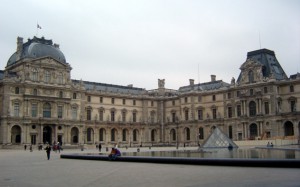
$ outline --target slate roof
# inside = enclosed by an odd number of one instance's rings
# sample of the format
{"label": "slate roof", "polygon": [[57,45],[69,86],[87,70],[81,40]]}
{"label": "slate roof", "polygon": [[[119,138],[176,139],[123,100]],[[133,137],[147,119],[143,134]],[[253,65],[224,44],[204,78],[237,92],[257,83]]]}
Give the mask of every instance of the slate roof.
{"label": "slate roof", "polygon": [[[275,52],[267,49],[261,49],[259,50],[252,51],[247,53],[247,59],[251,59],[262,64],[264,69],[263,70],[263,76],[266,77],[270,78],[273,73],[275,79],[278,80],[282,80],[287,78],[287,76],[277,59],[276,60]],[[237,81],[240,81],[241,77],[241,74],[240,74]]]}
{"label": "slate roof", "polygon": [[[20,59],[31,58],[31,59],[45,57],[51,57],[62,63],[66,64],[66,60],[64,55],[60,50],[59,48],[54,46],[52,40],[47,40],[42,37],[43,38],[39,38],[35,37],[32,39],[28,39],[28,41],[22,45],[22,53],[20,57]],[[7,63],[7,67],[8,66],[15,64],[17,60],[17,52],[15,52],[9,59]]]}
{"label": "slate roof", "polygon": [[[133,87],[129,86],[124,86],[109,84],[93,82],[86,81],[82,81],[86,90],[92,90],[99,91],[116,93],[129,94],[137,95],[142,94],[146,92],[146,90],[142,88]],[[81,81],[79,80],[73,80],[71,81],[75,84],[80,84]]]}
{"label": "slate roof", "polygon": [[223,80],[216,80],[218,81],[213,81],[209,82],[196,84],[192,86],[191,85],[180,87],[178,91],[181,92],[197,91],[201,90],[202,91],[214,90],[229,86],[230,86],[230,84],[222,81]]}

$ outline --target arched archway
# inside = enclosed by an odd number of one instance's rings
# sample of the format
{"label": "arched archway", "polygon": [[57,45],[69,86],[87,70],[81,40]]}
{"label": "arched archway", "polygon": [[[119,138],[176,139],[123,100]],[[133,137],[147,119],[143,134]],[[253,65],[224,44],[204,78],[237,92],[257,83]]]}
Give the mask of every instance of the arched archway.
{"label": "arched archway", "polygon": [[99,141],[102,142],[104,141],[106,137],[105,136],[106,132],[104,128],[101,128],[99,131]]}
{"label": "arched archway", "polygon": [[250,139],[254,140],[256,136],[257,138],[258,135],[258,129],[257,124],[253,123],[252,123],[249,128],[250,132]]}
{"label": "arched archway", "polygon": [[79,138],[78,139],[79,132],[78,128],[74,127],[71,129],[71,142],[72,144],[76,144],[80,142],[78,140]]}
{"label": "arched archway", "polygon": [[87,143],[93,143],[94,141],[94,132],[93,128],[88,128],[87,131]]}
{"label": "arched archway", "polygon": [[294,136],[294,127],[292,122],[288,121],[286,121],[284,125],[284,136]]}
{"label": "arched archway", "polygon": [[151,131],[151,142],[155,142],[156,138],[156,131],[157,130],[153,129]]}
{"label": "arched archway", "polygon": [[137,129],[134,129],[133,132],[133,140],[134,142],[138,141],[139,135],[139,133]]}
{"label": "arched archway", "polygon": [[16,125],[14,125],[11,130],[11,143],[16,144],[17,144],[21,143],[21,130],[20,126]]}
{"label": "arched archway", "polygon": [[176,141],[176,133],[175,129],[171,129],[170,133],[171,139],[171,141],[174,141],[172,142]]}
{"label": "arched archway", "polygon": [[45,126],[43,129],[43,143],[45,144],[47,143],[52,144],[52,128],[49,126]]}
{"label": "arched archway", "polygon": [[185,128],[185,140],[190,141],[190,129],[189,128]]}

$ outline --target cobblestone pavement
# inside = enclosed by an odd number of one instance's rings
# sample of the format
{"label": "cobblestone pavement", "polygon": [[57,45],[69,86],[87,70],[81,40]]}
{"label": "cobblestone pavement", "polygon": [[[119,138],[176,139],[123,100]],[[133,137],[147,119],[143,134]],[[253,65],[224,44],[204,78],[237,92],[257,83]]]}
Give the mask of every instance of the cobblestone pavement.
{"label": "cobblestone pavement", "polygon": [[[95,186],[112,187],[136,187],[134,186],[143,187],[187,187],[210,186],[272,186],[300,186],[300,169],[286,168],[268,168],[238,167],[203,166],[164,164],[136,163],[117,162],[82,160],[60,159],[60,153],[51,152],[51,159],[47,160],[45,151],[39,151],[35,150],[32,152],[21,150],[6,150],[0,149],[0,187],[66,187],[70,186],[75,187],[91,187]],[[64,150],[63,153],[97,153],[97,149],[82,150]],[[171,150],[172,148],[151,148],[155,150],[167,149]],[[148,151],[145,147],[140,151]],[[130,149],[126,151],[136,151],[136,149]],[[125,152],[125,149],[120,150]]]}

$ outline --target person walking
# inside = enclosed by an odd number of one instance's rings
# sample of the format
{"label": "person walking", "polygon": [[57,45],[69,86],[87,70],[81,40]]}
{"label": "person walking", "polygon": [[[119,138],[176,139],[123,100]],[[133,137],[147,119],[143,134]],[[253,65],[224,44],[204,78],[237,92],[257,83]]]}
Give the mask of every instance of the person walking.
{"label": "person walking", "polygon": [[50,157],[51,148],[49,144],[48,143],[45,149],[47,154],[47,158],[49,161]]}
{"label": "person walking", "polygon": [[98,148],[99,148],[99,152],[101,152],[102,146],[100,142]]}

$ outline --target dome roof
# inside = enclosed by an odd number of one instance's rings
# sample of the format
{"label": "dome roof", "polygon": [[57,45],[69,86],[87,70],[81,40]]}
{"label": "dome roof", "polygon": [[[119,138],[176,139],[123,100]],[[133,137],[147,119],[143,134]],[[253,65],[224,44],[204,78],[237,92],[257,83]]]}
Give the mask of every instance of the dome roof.
{"label": "dome roof", "polygon": [[27,58],[32,59],[46,57],[51,57],[60,62],[66,64],[66,60],[64,55],[59,48],[60,47],[56,44],[53,45],[53,44],[52,40],[47,40],[43,38],[45,37],[39,38],[35,37],[32,39],[28,39],[28,41],[27,42],[23,44],[23,40],[22,38],[18,38],[17,50],[9,59],[7,63],[7,67],[8,66],[15,64],[18,60]]}

